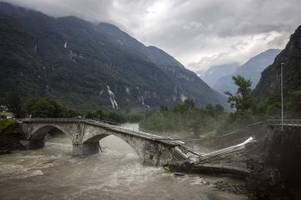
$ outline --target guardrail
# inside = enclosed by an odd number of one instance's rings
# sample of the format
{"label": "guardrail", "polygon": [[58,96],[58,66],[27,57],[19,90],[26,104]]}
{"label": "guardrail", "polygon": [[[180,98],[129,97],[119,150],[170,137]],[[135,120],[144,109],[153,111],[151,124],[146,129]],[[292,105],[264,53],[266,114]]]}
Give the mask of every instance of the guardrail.
{"label": "guardrail", "polygon": [[[301,126],[301,119],[284,119],[283,121],[283,125],[286,126],[293,126],[291,125],[297,126]],[[266,121],[268,125],[282,125],[282,120],[280,119],[270,119]]]}

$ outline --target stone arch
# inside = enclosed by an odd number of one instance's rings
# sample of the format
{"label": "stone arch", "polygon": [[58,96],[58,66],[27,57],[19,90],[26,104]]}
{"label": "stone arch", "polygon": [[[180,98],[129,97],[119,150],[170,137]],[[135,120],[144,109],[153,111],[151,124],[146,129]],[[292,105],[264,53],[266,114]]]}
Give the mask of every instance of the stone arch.
{"label": "stone arch", "polygon": [[94,154],[99,152],[99,141],[107,136],[112,135],[116,136],[127,143],[137,153],[138,157],[142,159],[143,164],[159,166],[165,165],[174,161],[184,160],[187,159],[183,152],[175,144],[166,142],[139,133],[130,131],[114,126],[94,122],[90,120],[82,121],[83,120],[57,119],[32,119],[30,120],[25,120],[22,124],[22,129],[26,135],[26,137],[29,141],[29,149],[39,148],[44,147],[44,138],[51,128],[55,128],[68,135],[72,138],[72,143],[73,147],[72,152],[72,156],[82,156]]}
{"label": "stone arch", "polygon": [[55,129],[70,137],[70,141],[72,144],[72,136],[68,131],[64,130],[61,126],[52,124],[44,124],[42,125],[41,125],[34,127],[30,135],[29,141],[30,141],[29,145],[31,149],[35,149],[44,147],[45,143],[45,139],[46,135],[48,135],[50,131],[51,130]]}
{"label": "stone arch", "polygon": [[[112,132],[107,132],[103,133],[97,134],[85,139],[83,142],[83,145],[88,145],[99,144],[99,141],[109,136],[114,136],[120,139],[129,145],[132,150],[134,151],[141,161],[144,161],[144,157],[143,150],[144,145],[140,145],[143,144],[144,144],[144,140],[123,135],[124,134],[119,134]],[[137,141],[140,140],[142,141]]]}

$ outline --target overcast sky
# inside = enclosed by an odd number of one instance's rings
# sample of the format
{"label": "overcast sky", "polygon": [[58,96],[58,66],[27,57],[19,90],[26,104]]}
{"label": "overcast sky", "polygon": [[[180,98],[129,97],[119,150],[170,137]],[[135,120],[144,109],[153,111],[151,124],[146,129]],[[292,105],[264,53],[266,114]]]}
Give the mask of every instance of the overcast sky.
{"label": "overcast sky", "polygon": [[56,16],[74,15],[96,23],[101,21],[112,23],[147,45],[154,45],[161,48],[173,56],[181,62],[187,67],[193,70],[201,69],[205,69],[213,65],[235,62],[243,63],[249,58],[269,48],[283,48],[287,42],[291,33],[301,24],[301,0],[5,0],[8,2],[35,9],[43,12],[49,15]]}

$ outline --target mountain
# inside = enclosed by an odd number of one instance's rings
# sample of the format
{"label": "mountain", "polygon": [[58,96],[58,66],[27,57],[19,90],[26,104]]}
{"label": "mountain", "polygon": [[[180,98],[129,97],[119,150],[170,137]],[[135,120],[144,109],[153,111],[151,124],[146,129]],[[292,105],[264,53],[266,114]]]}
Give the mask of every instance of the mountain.
{"label": "mountain", "polygon": [[208,68],[208,70],[202,71],[198,71],[196,72],[202,80],[203,80],[211,87],[213,87],[216,83],[217,80],[224,76],[230,75],[231,74],[235,72],[235,71],[239,66],[239,64],[237,63],[228,63],[230,64],[215,65]]}
{"label": "mountain", "polygon": [[106,23],[94,24],[75,17],[64,17],[56,18],[48,16],[42,13],[5,3],[0,3],[0,102],[10,91],[16,91],[23,97],[42,96],[47,96],[72,107],[84,110],[92,110],[103,106],[115,109],[141,109],[157,107],[161,105],[170,105],[189,97],[195,100],[198,105],[215,104],[225,104],[225,99],[212,89],[192,72],[188,70],[171,56],[156,47],[147,47],[114,25]]}
{"label": "mountain", "polygon": [[[148,54],[150,59],[158,66],[162,69],[169,78],[175,81],[173,99],[174,102],[178,99],[183,100],[189,97],[195,99],[199,99],[205,102],[213,104],[219,103],[227,108],[228,106],[224,97],[212,89],[193,72],[188,70],[181,64],[163,51],[155,47],[148,47]],[[216,101],[216,95],[219,101]]]}
{"label": "mountain", "polygon": [[301,89],[301,26],[299,26],[292,36],[291,34],[290,39],[285,49],[278,55],[273,63],[262,72],[261,78],[254,91],[255,95],[262,98],[274,96],[279,96],[280,92],[280,79],[281,63],[284,63],[283,68],[283,77],[284,93],[287,94],[294,91]]}
{"label": "mountain", "polygon": [[218,79],[214,85],[212,87],[223,94],[226,90],[232,93],[236,92],[237,88],[234,84],[232,78],[233,76],[240,75],[244,77],[252,82],[252,88],[256,88],[255,87],[259,80],[261,75],[261,72],[274,61],[275,57],[280,53],[280,49],[270,49],[268,50],[263,52],[255,56],[250,59],[244,64],[239,67],[235,72],[229,75],[224,76]]}
{"label": "mountain", "polygon": [[174,69],[178,68],[185,69],[185,67],[179,62],[162,50],[156,47],[152,46],[148,46],[147,49],[149,59],[154,63],[161,68],[165,69],[169,68],[170,69]]}

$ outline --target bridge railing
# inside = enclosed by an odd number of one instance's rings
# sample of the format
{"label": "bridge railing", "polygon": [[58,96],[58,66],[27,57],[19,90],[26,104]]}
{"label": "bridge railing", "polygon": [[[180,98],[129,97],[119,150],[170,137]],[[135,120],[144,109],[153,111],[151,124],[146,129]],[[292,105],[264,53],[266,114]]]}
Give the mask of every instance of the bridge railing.
{"label": "bridge railing", "polygon": [[86,119],[74,118],[22,118],[24,119],[19,119],[19,121],[30,123],[39,122],[44,122],[48,123],[55,122],[84,122],[85,120]]}
{"label": "bridge railing", "polygon": [[[285,119],[284,118],[283,123],[284,126],[288,126],[289,124],[289,126],[293,125],[297,126],[301,126],[301,119]],[[267,125],[282,125],[282,120],[280,119],[268,119],[270,120],[266,120]]]}

